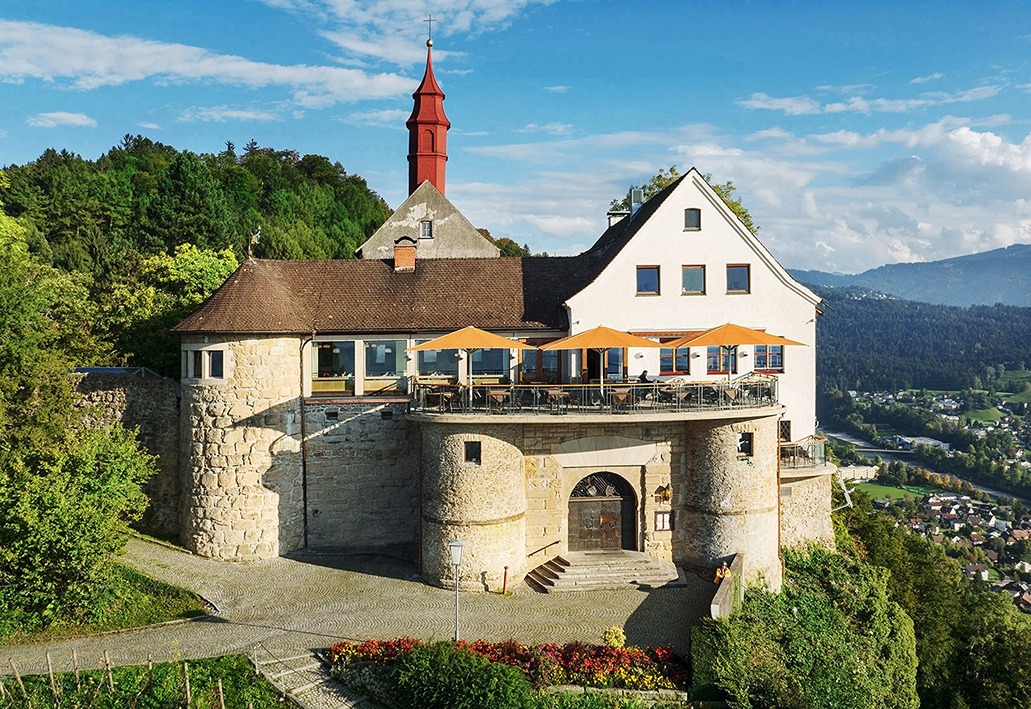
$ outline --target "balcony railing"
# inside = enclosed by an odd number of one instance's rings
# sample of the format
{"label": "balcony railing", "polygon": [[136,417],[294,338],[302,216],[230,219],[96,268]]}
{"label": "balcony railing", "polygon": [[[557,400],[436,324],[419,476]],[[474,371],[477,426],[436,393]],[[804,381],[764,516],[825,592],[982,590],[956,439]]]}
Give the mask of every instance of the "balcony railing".
{"label": "balcony railing", "polygon": [[780,464],[782,470],[795,470],[821,467],[827,463],[826,446],[826,439],[819,436],[810,436],[797,442],[781,442],[780,447]]}
{"label": "balcony railing", "polygon": [[778,406],[777,381],[773,378],[750,381],[675,383],[671,382],[639,383],[476,385],[470,388],[462,385],[433,383],[414,383],[412,410],[431,413],[501,414],[587,414],[608,413],[613,414],[705,411],[769,407]]}

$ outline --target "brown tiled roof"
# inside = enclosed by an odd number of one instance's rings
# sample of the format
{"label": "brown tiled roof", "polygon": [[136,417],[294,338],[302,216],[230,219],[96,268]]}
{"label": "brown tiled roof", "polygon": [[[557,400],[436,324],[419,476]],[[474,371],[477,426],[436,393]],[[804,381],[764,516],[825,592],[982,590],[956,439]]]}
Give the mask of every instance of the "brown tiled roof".
{"label": "brown tiled roof", "polygon": [[395,273],[390,260],[333,260],[311,261],[248,260],[194,313],[172,329],[177,333],[237,333],[386,332],[416,332],[456,329],[470,324],[485,329],[566,329],[564,302],[594,279],[600,260],[585,255],[574,257],[551,257],[418,260],[415,272]]}

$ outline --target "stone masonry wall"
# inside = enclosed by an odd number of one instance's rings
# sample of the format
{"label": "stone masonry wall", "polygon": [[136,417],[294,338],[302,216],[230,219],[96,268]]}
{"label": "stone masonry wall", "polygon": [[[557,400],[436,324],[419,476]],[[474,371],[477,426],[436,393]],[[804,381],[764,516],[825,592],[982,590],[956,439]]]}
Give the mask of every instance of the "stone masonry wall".
{"label": "stone masonry wall", "polygon": [[417,558],[420,435],[416,425],[405,421],[406,401],[361,403],[308,400],[305,404],[308,522],[308,543],[311,548],[387,553],[413,560]]}
{"label": "stone masonry wall", "polygon": [[138,428],[137,438],[146,450],[156,457],[157,474],[146,483],[144,490],[151,501],[139,526],[147,532],[176,536],[179,532],[178,518],[180,495],[179,468],[179,415],[177,386],[174,380],[152,374],[144,378],[123,373],[91,371],[80,376],[77,386],[82,405],[88,408],[87,424],[99,427],[118,422],[129,428]]}
{"label": "stone masonry wall", "polygon": [[[182,382],[182,415],[181,458],[183,462],[182,540],[186,546],[200,555],[222,559],[245,560],[270,558],[303,546],[303,525],[300,463],[299,374],[300,360],[298,338],[261,337],[252,339],[224,341],[226,369],[224,382],[201,384]],[[211,337],[204,341],[210,346],[218,344],[219,338]],[[196,343],[195,339],[185,338],[184,344]]]}
{"label": "stone masonry wall", "polygon": [[832,475],[821,475],[808,478],[794,479],[787,481],[782,479],[780,490],[781,510],[781,544],[786,547],[799,546],[812,542],[833,546],[834,538],[832,523],[828,512],[831,506],[831,487]]}
{"label": "stone masonry wall", "polygon": [[[527,570],[525,551],[526,479],[521,448],[522,432],[519,426],[494,425],[489,427],[425,423],[421,423],[422,435],[423,497],[422,520],[422,577],[430,584],[454,588],[453,568],[450,563],[449,541],[460,539],[468,542],[463,555],[459,587],[468,590],[501,591],[507,566],[510,579],[521,579]],[[480,443],[480,461],[466,461],[466,442]]]}

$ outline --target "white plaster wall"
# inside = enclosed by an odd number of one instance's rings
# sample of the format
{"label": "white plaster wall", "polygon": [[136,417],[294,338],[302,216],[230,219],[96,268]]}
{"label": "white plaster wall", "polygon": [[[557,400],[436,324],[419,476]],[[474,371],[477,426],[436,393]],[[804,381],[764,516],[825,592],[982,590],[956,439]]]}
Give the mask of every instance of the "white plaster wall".
{"label": "white plaster wall", "polygon": [[[812,433],[815,426],[815,322],[817,297],[790,277],[754,235],[750,235],[696,171],[692,170],[593,283],[568,301],[572,335],[599,325],[638,332],[658,332],[704,330],[730,322],[800,341],[809,346],[787,346],[784,352],[785,372],[780,377],[780,400],[788,407],[784,419],[792,421],[792,438],[796,440]],[[681,295],[681,268],[686,265],[706,265],[706,293],[702,295]],[[646,368],[651,376],[659,372],[659,349],[643,349],[628,352],[628,371],[634,377]],[[726,293],[726,265],[750,264],[750,294]],[[660,295],[636,295],[636,266],[660,266]],[[699,381],[722,378],[705,374],[705,348],[693,348],[689,379]],[[701,230],[684,231],[684,209],[701,208]],[[738,375],[751,371],[754,358],[751,346],[739,348]]]}

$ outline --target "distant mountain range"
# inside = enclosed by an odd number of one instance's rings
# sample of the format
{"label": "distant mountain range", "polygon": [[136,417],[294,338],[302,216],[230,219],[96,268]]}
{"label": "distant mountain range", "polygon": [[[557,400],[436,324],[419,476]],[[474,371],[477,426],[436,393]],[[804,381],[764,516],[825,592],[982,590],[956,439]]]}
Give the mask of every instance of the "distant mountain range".
{"label": "distant mountain range", "polygon": [[937,304],[962,306],[1002,304],[1029,307],[1031,303],[1031,244],[1017,244],[1005,248],[933,262],[896,264],[882,266],[854,275],[807,270],[788,269],[796,279],[818,290],[822,286],[860,286],[909,300]]}

